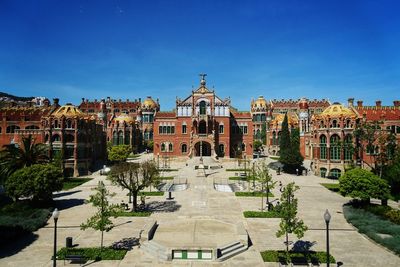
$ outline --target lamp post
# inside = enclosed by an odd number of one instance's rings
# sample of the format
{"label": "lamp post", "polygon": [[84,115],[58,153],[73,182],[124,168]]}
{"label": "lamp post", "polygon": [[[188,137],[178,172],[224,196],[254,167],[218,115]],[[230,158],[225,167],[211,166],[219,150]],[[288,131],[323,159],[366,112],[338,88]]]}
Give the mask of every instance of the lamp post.
{"label": "lamp post", "polygon": [[329,246],[329,224],[331,217],[331,216],[327,208],[324,214],[324,219],[326,223],[326,241],[327,259],[327,267],[331,266],[330,265],[330,261]]}
{"label": "lamp post", "polygon": [[52,215],[54,220],[54,243],[53,250],[54,248],[53,255],[53,267],[56,267],[56,260],[57,240],[57,223],[59,215],[59,212],[57,208],[53,211]]}

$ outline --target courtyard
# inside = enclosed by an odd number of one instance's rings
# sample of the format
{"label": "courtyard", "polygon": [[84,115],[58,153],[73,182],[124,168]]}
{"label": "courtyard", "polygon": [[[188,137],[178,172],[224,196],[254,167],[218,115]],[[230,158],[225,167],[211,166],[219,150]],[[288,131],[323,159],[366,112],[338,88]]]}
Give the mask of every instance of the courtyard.
{"label": "courtyard", "polygon": [[[260,255],[261,250],[284,250],[284,238],[276,238],[275,234],[279,226],[280,218],[243,218],[243,211],[250,210],[259,211],[261,207],[261,197],[238,197],[232,192],[222,192],[214,190],[214,182],[227,180],[233,174],[225,169],[237,168],[237,161],[229,160],[218,163],[209,158],[204,158],[204,165],[223,166],[206,170],[206,177],[200,177],[194,166],[198,164],[198,158],[188,160],[170,161],[171,169],[176,171],[168,172],[168,176],[173,176],[176,181],[187,180],[188,189],[180,191],[172,192],[172,200],[166,200],[168,194],[161,196],[149,196],[146,200],[147,205],[152,205],[156,208],[150,217],[119,217],[113,220],[117,227],[104,234],[105,247],[124,238],[140,236],[142,230],[155,220],[158,225],[152,241],[156,242],[166,248],[178,250],[202,249],[204,251],[209,251],[242,239],[243,230],[247,232],[251,241],[249,247],[237,255],[220,262],[208,260],[192,260],[176,259],[166,261],[149,252],[144,246],[134,246],[121,261],[109,261],[89,262],[85,265],[96,266],[272,266],[278,266],[278,263],[264,263]],[[344,266],[400,266],[400,258],[357,232],[353,226],[347,223],[342,213],[342,207],[349,199],[328,190],[319,184],[329,180],[312,175],[298,176],[284,174],[278,175],[271,170],[274,181],[281,181],[283,185],[294,182],[301,187],[296,196],[299,200],[299,216],[309,228],[302,239],[315,251],[325,251],[326,233],[323,215],[327,208],[332,216],[330,227],[330,249],[337,262],[342,262]],[[79,225],[87,219],[94,211],[90,205],[85,203],[98,181],[104,181],[110,191],[117,194],[110,200],[114,203],[128,202],[127,192],[112,184],[97,172],[90,176],[92,180],[70,190],[54,193],[54,197],[60,212],[58,223],[58,233],[57,248],[65,247],[66,237],[73,237],[73,243],[79,247],[91,247],[98,246],[100,241],[100,233],[92,230],[81,231]],[[53,219],[50,218],[47,225],[26,238],[0,251],[0,266],[52,266],[53,237],[54,229]],[[274,188],[272,201],[280,197],[279,188]],[[153,159],[153,154],[143,154],[138,160]],[[58,265],[68,265],[70,261],[59,260]],[[296,238],[290,234],[289,240],[296,242]],[[269,162],[271,159],[259,159]]]}

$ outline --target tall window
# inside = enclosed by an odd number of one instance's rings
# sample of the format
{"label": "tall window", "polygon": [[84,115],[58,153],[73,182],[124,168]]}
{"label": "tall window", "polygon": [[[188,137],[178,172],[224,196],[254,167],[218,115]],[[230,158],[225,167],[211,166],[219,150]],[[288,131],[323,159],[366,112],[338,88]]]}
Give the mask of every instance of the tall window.
{"label": "tall window", "polygon": [[276,145],[276,133],[275,130],[272,134],[272,145]]}
{"label": "tall window", "polygon": [[323,160],[327,159],[327,140],[325,135],[321,135],[320,138],[320,159],[325,159]]}
{"label": "tall window", "polygon": [[182,145],[181,149],[182,153],[187,153],[187,145],[186,144],[182,144]]}
{"label": "tall window", "polygon": [[124,143],[127,145],[131,144],[130,143],[130,131],[128,130],[126,131],[125,132],[125,136]]}
{"label": "tall window", "polygon": [[15,125],[11,125],[6,128],[6,133],[15,133],[15,130],[19,130],[20,128],[19,126]]}
{"label": "tall window", "polygon": [[331,169],[330,172],[330,176],[335,176],[333,177],[339,178],[341,175],[341,170],[337,169]]}
{"label": "tall window", "polygon": [[173,151],[173,147],[172,143],[169,143],[168,148],[169,153],[170,152]]}
{"label": "tall window", "polygon": [[200,113],[201,115],[205,115],[206,113],[206,103],[205,101],[201,101],[199,104],[200,109]]}
{"label": "tall window", "polygon": [[123,143],[123,131],[119,131],[118,134],[118,145],[122,145]]}
{"label": "tall window", "polygon": [[346,136],[344,142],[344,160],[352,160],[353,156],[352,137],[350,134]]}
{"label": "tall window", "polygon": [[333,160],[340,160],[340,146],[339,142],[340,140],[339,136],[335,134],[330,137],[330,159]]}
{"label": "tall window", "polygon": [[161,146],[161,151],[164,152],[166,151],[166,147],[165,143],[162,143]]}
{"label": "tall window", "polygon": [[184,124],[182,126],[182,134],[186,134],[187,132],[187,126],[188,125]]}
{"label": "tall window", "polygon": [[224,132],[224,126],[225,125],[221,124],[219,126],[219,134],[223,134]]}
{"label": "tall window", "polygon": [[223,156],[224,154],[224,144],[219,144],[219,152],[220,156]]}
{"label": "tall window", "polygon": [[338,128],[338,124],[337,120],[333,120],[332,122],[332,126],[330,127],[334,128]]}

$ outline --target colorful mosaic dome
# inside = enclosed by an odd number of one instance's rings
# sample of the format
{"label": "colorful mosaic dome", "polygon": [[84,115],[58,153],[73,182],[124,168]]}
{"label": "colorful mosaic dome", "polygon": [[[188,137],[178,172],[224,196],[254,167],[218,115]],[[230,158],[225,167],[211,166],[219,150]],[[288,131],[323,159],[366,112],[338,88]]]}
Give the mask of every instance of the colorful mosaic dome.
{"label": "colorful mosaic dome", "polygon": [[266,99],[262,96],[259,96],[256,100],[252,101],[252,108],[265,108],[267,107],[267,103]]}
{"label": "colorful mosaic dome", "polygon": [[157,104],[149,95],[144,101],[142,104],[142,108],[145,109],[153,109],[157,107]]}
{"label": "colorful mosaic dome", "polygon": [[114,117],[114,122],[122,124],[124,123],[129,124],[131,124],[135,122],[135,119],[133,117],[126,114],[122,114],[120,115],[115,118]]}
{"label": "colorful mosaic dome", "polygon": [[323,111],[320,115],[322,117],[329,117],[333,118],[344,117],[353,117],[357,116],[356,112],[350,109],[343,106],[342,104],[338,103],[334,103]]}
{"label": "colorful mosaic dome", "polygon": [[82,117],[86,115],[77,107],[71,104],[67,104],[60,107],[52,113],[52,116],[57,117],[63,117],[61,116],[68,117]]}
{"label": "colorful mosaic dome", "polygon": [[[289,112],[288,115],[288,123],[289,125],[293,125],[298,124],[298,118],[296,114],[291,112]],[[284,120],[285,114],[276,114],[275,113],[274,118],[272,121],[273,124],[282,124],[283,120]]]}

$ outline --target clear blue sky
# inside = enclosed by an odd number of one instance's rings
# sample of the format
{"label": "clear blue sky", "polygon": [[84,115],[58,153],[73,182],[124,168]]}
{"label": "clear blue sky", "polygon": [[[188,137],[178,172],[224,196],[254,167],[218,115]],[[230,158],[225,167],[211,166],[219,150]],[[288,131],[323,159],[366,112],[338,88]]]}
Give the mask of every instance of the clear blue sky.
{"label": "clear blue sky", "polygon": [[0,90],[20,96],[34,96],[59,97],[62,103],[71,102],[78,104],[82,98],[99,99],[108,96],[125,99],[143,98],[149,95],[160,98],[163,111],[174,107],[176,96],[183,98],[189,95],[192,87],[199,84],[199,73],[204,72],[208,74],[207,81],[209,87],[215,86],[216,93],[222,97],[231,96],[232,104],[241,110],[249,110],[250,98],[262,95],[269,99],[296,98],[304,96],[310,98],[327,98],[332,101],[346,102],[348,97],[362,98],[367,105],[380,98],[387,105],[400,98],[400,1],[369,1],[365,0],[311,1],[242,1],[198,0],[133,1],[15,0],[0,0]]}

